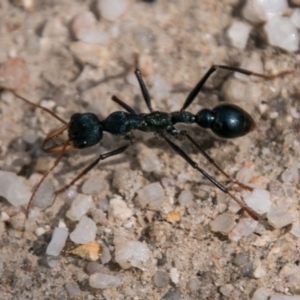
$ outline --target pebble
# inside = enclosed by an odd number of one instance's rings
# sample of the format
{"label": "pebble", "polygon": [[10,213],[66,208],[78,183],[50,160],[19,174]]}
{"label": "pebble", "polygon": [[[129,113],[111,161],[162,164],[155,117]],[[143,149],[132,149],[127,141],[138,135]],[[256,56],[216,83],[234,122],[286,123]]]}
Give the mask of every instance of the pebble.
{"label": "pebble", "polygon": [[287,0],[271,0],[273,1],[265,0],[247,0],[247,1],[243,9],[242,13],[245,19],[251,22],[256,24],[265,22],[269,19],[273,18],[275,16],[279,16],[283,14],[288,8],[288,4]]}
{"label": "pebble", "polygon": [[271,295],[269,299],[270,300],[300,300],[300,296],[298,295],[299,296],[294,296],[279,294],[275,295]]}
{"label": "pebble", "polygon": [[268,213],[267,214],[268,223],[275,228],[279,229],[284,227],[292,223],[293,221],[293,219],[290,213],[281,209],[282,208],[276,207],[272,207]]}
{"label": "pebble", "polygon": [[250,208],[255,212],[260,215],[267,213],[270,210],[271,206],[270,193],[266,190],[259,188],[255,188],[252,192],[244,191],[243,194],[244,201],[249,208]]}
{"label": "pebble", "polygon": [[193,202],[193,193],[189,190],[182,190],[178,198],[178,201],[181,206],[188,206],[192,204]]}
{"label": "pebble", "polygon": [[234,290],[234,286],[231,284],[226,284],[220,287],[220,291],[224,296],[229,297],[230,295],[233,291]]}
{"label": "pebble", "polygon": [[245,253],[241,252],[240,253],[239,252],[233,260],[233,263],[234,265],[242,267],[244,265],[249,262],[249,257]]}
{"label": "pebble", "polygon": [[237,242],[243,237],[244,237],[248,236],[254,232],[258,224],[258,221],[254,220],[251,218],[243,218],[245,219],[241,219],[236,226],[232,229],[228,235],[229,239],[235,242]]}
{"label": "pebble", "polygon": [[180,213],[175,211],[172,211],[168,213],[166,217],[166,219],[167,221],[172,223],[180,221],[181,217]]}
{"label": "pebble", "polygon": [[78,284],[74,282],[68,282],[67,284],[66,282],[65,288],[69,297],[71,298],[75,298],[79,296],[81,291]]}
{"label": "pebble", "polygon": [[253,277],[257,279],[262,277],[266,275],[266,273],[265,268],[264,270],[261,266],[257,266],[254,270],[253,273]]}
{"label": "pebble", "polygon": [[101,247],[96,241],[92,241],[92,242],[82,245],[79,246],[67,252],[70,254],[75,255],[87,260],[92,261],[96,261],[98,260],[101,253]]}
{"label": "pebble", "polygon": [[95,273],[91,275],[89,279],[89,284],[92,288],[101,289],[111,288],[120,286],[122,284],[122,280],[119,277],[103,273]]}
{"label": "pebble", "polygon": [[102,249],[101,258],[100,257],[102,264],[106,264],[106,263],[110,262],[112,257],[111,256],[109,248],[103,243],[101,245]]}
{"label": "pebble", "polygon": [[180,300],[184,299],[182,298],[182,294],[179,289],[174,288],[170,288],[166,294],[160,299],[163,300]]}
{"label": "pebble", "polygon": [[257,289],[254,293],[251,299],[252,300],[268,300],[269,296],[269,294],[265,287],[261,287]]}
{"label": "pebble", "polygon": [[60,227],[56,227],[53,232],[51,240],[47,247],[46,252],[47,255],[55,256],[55,257],[59,256],[60,253],[64,247],[67,239],[68,237],[68,228]]}
{"label": "pebble", "polygon": [[115,243],[115,260],[123,269],[127,269],[131,267],[135,267],[139,269],[143,270],[146,262],[150,259],[151,255],[151,253],[147,245],[141,242],[137,241],[118,241],[118,238],[115,238],[114,245]]}
{"label": "pebble", "polygon": [[271,19],[265,24],[264,29],[266,33],[268,41],[270,45],[278,47],[287,51],[299,51],[299,39],[297,27],[293,23],[288,17],[277,17]]}
{"label": "pebble", "polygon": [[25,204],[29,201],[31,194],[30,190],[29,189],[24,183],[23,178],[18,176],[14,173],[6,171],[1,171],[0,169],[0,178],[1,196],[5,198],[11,205],[16,206],[20,206]]}
{"label": "pebble", "polygon": [[300,29],[300,9],[298,8],[296,9],[294,9],[290,17],[291,20],[294,25],[299,29]]}
{"label": "pebble", "polygon": [[92,12],[85,12],[76,16],[73,21],[71,27],[72,32],[75,37],[80,41],[84,43],[93,44],[103,44],[101,45],[107,44],[110,38],[109,35],[98,26],[96,17],[95,16]]}
{"label": "pebble", "polygon": [[148,185],[137,191],[137,196],[135,200],[140,208],[145,208],[149,209],[158,210],[162,205],[164,201],[164,197],[165,193],[163,188],[159,182],[155,182]]}
{"label": "pebble", "polygon": [[171,280],[174,284],[178,284],[180,276],[178,272],[177,268],[171,268],[170,271],[170,276]]}
{"label": "pebble", "polygon": [[189,280],[187,284],[187,288],[192,292],[195,292],[199,290],[201,286],[201,285],[200,281],[196,278],[192,278],[194,279]]}
{"label": "pebble", "polygon": [[1,65],[0,66],[0,87],[5,89],[9,89],[16,90],[21,88],[27,84],[29,76],[28,72],[27,63],[22,58],[14,57],[16,58],[11,58]]}
{"label": "pebble", "polygon": [[75,200],[72,202],[71,207],[67,212],[66,215],[69,219],[73,221],[77,221],[81,219],[89,210],[91,206],[92,202],[92,197],[90,196],[85,195],[81,194],[78,194]]}
{"label": "pebble", "polygon": [[42,210],[45,209],[53,204],[55,199],[55,188],[52,182],[49,178],[46,178],[40,186],[34,196],[32,200],[31,207],[37,207]]}
{"label": "pebble", "polygon": [[70,238],[74,243],[79,244],[86,244],[95,240],[97,228],[95,223],[92,219],[85,216],[83,216],[79,223],[77,225],[74,231],[70,234]]}
{"label": "pebble", "polygon": [[146,148],[142,148],[138,153],[138,157],[141,167],[142,170],[146,172],[156,172],[160,170],[162,166],[162,165],[158,157],[154,151],[153,150],[153,149]]}
{"label": "pebble", "polygon": [[98,10],[101,17],[107,20],[113,21],[114,20],[121,16],[126,10],[129,4],[129,0],[112,0],[108,1],[104,0],[98,0],[97,5]]}
{"label": "pebble", "polygon": [[227,30],[227,35],[229,39],[232,46],[239,49],[245,49],[252,27],[247,23],[241,21],[235,20]]}
{"label": "pebble", "polygon": [[94,177],[90,177],[86,180],[84,182],[81,188],[82,193],[88,195],[95,195],[99,194],[104,191],[102,190],[106,190],[108,189],[107,182],[98,176],[92,176]]}
{"label": "pebble", "polygon": [[128,209],[127,203],[120,198],[121,197],[118,197],[111,199],[109,203],[109,208],[108,213],[109,211],[109,216],[115,219],[119,220],[123,222],[130,218],[133,214],[133,212],[129,207]]}
{"label": "pebble", "polygon": [[86,269],[87,274],[91,275],[95,273],[107,273],[108,271],[104,266],[96,262],[89,262],[87,265],[85,271]]}
{"label": "pebble", "polygon": [[281,178],[283,182],[287,183],[291,183],[296,184],[299,182],[299,176],[298,171],[299,167],[298,164],[296,164],[288,168],[281,174]]}
{"label": "pebble", "polygon": [[158,270],[153,277],[153,280],[154,284],[157,288],[161,288],[168,285],[170,281],[170,277],[169,276],[166,272],[159,270]]}
{"label": "pebble", "polygon": [[227,235],[233,228],[235,224],[235,223],[234,219],[232,215],[228,213],[224,213],[216,217],[216,219],[211,222],[210,223],[211,230],[214,232],[219,232],[225,235]]}
{"label": "pebble", "polygon": [[290,231],[295,237],[300,238],[300,224],[298,223],[293,223],[292,226],[291,231]]}

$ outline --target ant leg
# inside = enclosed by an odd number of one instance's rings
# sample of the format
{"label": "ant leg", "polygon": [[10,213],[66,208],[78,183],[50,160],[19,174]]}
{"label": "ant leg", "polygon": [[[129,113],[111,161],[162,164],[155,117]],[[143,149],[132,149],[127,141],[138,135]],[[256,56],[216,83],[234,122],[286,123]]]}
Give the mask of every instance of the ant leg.
{"label": "ant leg", "polygon": [[142,77],[140,70],[138,68],[135,70],[135,74],[139,83],[143,96],[143,97],[150,112],[153,112],[153,109],[151,104],[151,100],[149,95],[148,90]]}
{"label": "ant leg", "polygon": [[252,218],[256,220],[258,219],[258,215],[248,207],[239,199],[233,194],[225,187],[215,179],[211,176],[203,169],[199,167],[197,163],[190,158],[181,148],[174,143],[168,138],[166,136],[162,135],[162,136],[173,149],[173,150],[189,163],[193,168],[197,170],[205,177],[215,186],[223,192],[228,195],[242,207]]}
{"label": "ant leg", "polygon": [[16,93],[12,91],[11,91],[15,96],[28,104],[36,108],[39,108],[48,113],[64,124],[66,124],[67,126],[68,123],[62,119],[50,110],[40,105],[34,103],[21,96]]}
{"label": "ant leg", "polygon": [[41,179],[35,187],[33,191],[30,199],[27,206],[26,213],[26,218],[28,218],[29,210],[34,197],[37,191],[38,190],[45,179],[54,169],[57,166],[61,159],[65,151],[69,145],[70,144],[70,140],[67,140],[61,147],[60,152],[53,165],[43,176]]}
{"label": "ant leg", "polygon": [[135,110],[127,104],[117,97],[118,96],[113,95],[111,99],[122,107],[128,112],[132,114],[136,114]]}
{"label": "ant leg", "polygon": [[219,69],[224,69],[235,72],[241,73],[249,76],[253,75],[254,76],[263,78],[267,80],[271,80],[285,75],[293,73],[293,71],[289,70],[283,71],[279,73],[271,75],[267,75],[253,72],[248,70],[236,67],[229,66],[223,65],[214,65],[210,67],[210,68],[192,90],[187,97],[181,109],[181,111],[182,111],[186,110],[188,106],[192,103],[208,79],[213,73]]}
{"label": "ant leg", "polygon": [[188,133],[184,130],[182,131],[180,131],[179,134],[186,137],[193,145],[197,147],[197,148],[205,158],[219,170],[229,181],[235,184],[236,184],[242,188],[251,191],[253,191],[253,188],[244,184],[233,178],[219,167],[216,163],[205,151]]}
{"label": "ant leg", "polygon": [[56,195],[61,193],[68,189],[71,186],[83,176],[86,174],[102,160],[119,154],[123,152],[129,148],[134,142],[134,140],[131,140],[130,143],[126,144],[126,145],[107,153],[103,154],[102,154],[94,161],[89,165],[67,185],[60,189],[55,192]]}

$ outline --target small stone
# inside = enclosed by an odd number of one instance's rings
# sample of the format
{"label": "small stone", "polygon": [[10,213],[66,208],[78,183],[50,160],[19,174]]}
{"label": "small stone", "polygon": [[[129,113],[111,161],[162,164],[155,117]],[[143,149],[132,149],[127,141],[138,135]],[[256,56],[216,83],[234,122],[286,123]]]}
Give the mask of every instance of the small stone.
{"label": "small stone", "polygon": [[83,216],[79,223],[77,225],[74,231],[70,234],[70,238],[74,243],[79,244],[86,244],[95,240],[97,228],[95,222],[91,219],[85,216]]}
{"label": "small stone", "polygon": [[149,209],[158,210],[162,205],[164,201],[164,190],[162,186],[161,186],[159,182],[155,182],[146,186],[138,191],[137,192],[137,196],[135,199],[140,208],[145,208]]}
{"label": "small stone", "polygon": [[84,182],[81,188],[82,193],[88,195],[96,195],[102,193],[103,191],[108,189],[107,182],[101,178],[97,176],[94,176],[90,177],[86,180]]}
{"label": "small stone", "polygon": [[174,284],[178,284],[180,275],[179,274],[177,268],[171,268],[170,272],[170,276],[171,280]]}
{"label": "small stone", "polygon": [[223,213],[225,214],[218,215],[216,219],[211,222],[210,223],[211,230],[215,232],[219,232],[225,235],[226,235],[231,231],[235,224],[235,223],[234,219],[232,215],[228,213]]}
{"label": "small stone", "polygon": [[175,211],[172,211],[168,213],[166,217],[166,219],[167,221],[172,223],[180,221],[181,217],[180,213]]}
{"label": "small stone", "polygon": [[66,283],[65,287],[69,297],[71,298],[75,298],[79,296],[81,291],[77,283],[73,282],[70,282]]}
{"label": "small stone", "polygon": [[253,272],[253,277],[258,279],[259,278],[260,278],[266,275],[266,271],[260,266],[258,266],[258,268],[257,266]]}
{"label": "small stone", "polygon": [[23,178],[22,178],[18,176],[14,173],[0,170],[0,176],[1,196],[4,197],[11,205],[16,206],[20,206],[27,203],[28,202],[31,195],[31,194],[28,187],[24,184]]}
{"label": "small stone", "polygon": [[229,297],[230,295],[233,291],[234,290],[234,286],[231,284],[226,284],[220,287],[220,291],[224,296]]}
{"label": "small stone", "polygon": [[287,51],[299,51],[299,39],[298,32],[297,28],[288,17],[277,17],[271,19],[265,24],[264,29],[267,35],[267,38],[270,45],[278,47]]}
{"label": "small stone", "polygon": [[164,287],[168,285],[170,281],[170,277],[169,276],[166,272],[158,270],[155,274],[153,278],[154,285],[158,288],[160,288]]}
{"label": "small stone", "polygon": [[43,210],[44,209],[51,206],[54,202],[55,198],[55,189],[53,184],[51,180],[47,178],[42,183],[36,192],[32,200],[31,207],[37,207]]}
{"label": "small stone", "polygon": [[139,269],[143,270],[146,262],[150,259],[151,255],[151,253],[147,245],[141,242],[135,241],[118,241],[118,237],[116,237],[114,241],[115,247],[115,259],[118,264],[124,269],[127,269],[131,267],[135,267]]}
{"label": "small stone", "polygon": [[227,34],[232,46],[239,49],[245,49],[252,27],[248,24],[244,22],[236,20],[235,20],[227,30]]}
{"label": "small stone", "polygon": [[46,229],[42,227],[38,227],[37,229],[36,227],[35,233],[37,236],[41,236],[46,233]]}
{"label": "small stone", "polygon": [[192,204],[193,202],[193,193],[189,190],[183,190],[180,194],[178,198],[178,202],[179,202],[181,206],[188,206]]}
{"label": "small stone", "polygon": [[270,193],[266,190],[260,188],[256,188],[251,192],[246,192],[248,191],[243,192],[243,197],[245,202],[247,206],[255,212],[260,215],[267,213],[270,210],[271,206]]}
{"label": "small stone", "polygon": [[14,229],[19,231],[23,231],[26,219],[26,215],[21,211],[20,212],[16,214],[9,219],[10,226]]}
{"label": "small stone", "polygon": [[243,237],[244,237],[248,236],[254,232],[258,224],[258,221],[249,218],[247,219],[241,219],[237,225],[232,229],[228,235],[229,239],[235,242],[237,242]]}
{"label": "small stone", "polygon": [[201,285],[200,281],[196,278],[193,278],[195,279],[191,279],[187,284],[187,288],[192,292],[195,292],[199,290],[201,286]]}
{"label": "small stone", "polygon": [[294,9],[290,17],[291,20],[294,25],[299,29],[300,29],[300,9],[298,8],[296,9]]}
{"label": "small stone", "polygon": [[101,247],[96,241],[92,241],[92,242],[82,245],[79,246],[67,252],[67,253],[78,256],[84,259],[91,261],[96,261],[98,260],[101,253]]}
{"label": "small stone", "polygon": [[253,300],[268,300],[269,296],[269,294],[265,287],[261,287],[257,289],[254,293],[252,298],[250,299]]}
{"label": "small stone", "polygon": [[247,0],[246,4],[244,7],[242,12],[245,19],[255,24],[264,22],[276,16],[279,16],[283,14],[288,8],[288,4],[287,0],[275,0],[271,1],[267,0]]}
{"label": "small stone", "polygon": [[89,279],[89,285],[93,288],[99,289],[114,288],[120,286],[122,283],[121,279],[119,277],[107,274],[101,273],[95,273],[91,275]]}
{"label": "small stone", "polygon": [[68,237],[68,228],[58,227],[56,227],[53,232],[51,240],[47,247],[46,252],[47,255],[55,256],[55,257],[59,256],[59,255],[61,251],[64,247],[67,239]]}
{"label": "small stone", "polygon": [[138,153],[138,157],[142,170],[146,172],[156,172],[160,170],[162,166],[162,165],[158,157],[154,151],[153,150],[153,149],[146,148],[142,148]]}
{"label": "small stone", "polygon": [[98,0],[97,5],[98,3],[98,9],[100,16],[107,20],[113,21],[114,20],[121,16],[126,10],[128,6],[129,2],[128,0],[112,0],[108,1],[104,0]]}
{"label": "small stone", "polygon": [[290,231],[295,237],[300,238],[300,224],[298,223],[293,223],[292,226],[291,231]]}
{"label": "small stone", "polygon": [[91,206],[92,202],[92,198],[91,196],[87,196],[82,194],[78,194],[75,200],[72,202],[71,207],[67,212],[66,215],[69,219],[73,221],[77,221],[81,219],[89,210]]}
{"label": "small stone", "polygon": [[130,218],[133,214],[132,210],[129,208],[128,207],[125,201],[123,201],[120,197],[116,197],[116,198],[111,199],[109,203],[109,216],[115,219],[119,220],[123,222]]}
{"label": "small stone", "polygon": [[166,294],[160,299],[163,300],[180,300],[184,299],[182,298],[182,294],[179,289],[174,288],[170,288]]}
{"label": "small stone", "polygon": [[249,262],[249,256],[244,253],[240,252],[240,254],[239,252],[233,260],[233,263],[234,265],[242,267],[243,266],[247,263]]}
{"label": "small stone", "polygon": [[271,295],[270,298],[267,299],[271,300],[300,300],[300,296],[293,296],[281,294],[276,294],[278,295]]}
{"label": "small stone", "polygon": [[109,248],[104,244],[102,242],[101,246],[102,248],[101,259],[100,257],[102,264],[106,264],[111,261],[111,257],[112,259]]}
{"label": "small stone", "polygon": [[86,272],[90,275],[96,273],[108,273],[108,270],[102,265],[96,262],[89,262],[86,267]]}
{"label": "small stone", "polygon": [[275,228],[277,228],[279,229],[284,227],[292,223],[293,221],[293,219],[290,213],[281,209],[281,208],[276,207],[272,207],[268,213],[267,214],[268,223]]}
{"label": "small stone", "polygon": [[291,183],[296,184],[299,182],[299,176],[298,171],[299,167],[298,164],[296,164],[288,168],[281,174],[281,178],[283,182],[287,183]]}

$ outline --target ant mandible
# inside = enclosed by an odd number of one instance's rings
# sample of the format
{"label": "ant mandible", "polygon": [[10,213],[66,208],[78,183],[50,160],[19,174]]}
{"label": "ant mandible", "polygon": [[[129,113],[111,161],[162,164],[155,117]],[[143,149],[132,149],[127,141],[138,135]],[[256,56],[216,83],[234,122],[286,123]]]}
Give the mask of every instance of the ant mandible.
{"label": "ant mandible", "polygon": [[[92,113],[74,113],[68,123],[48,109],[32,102],[14,92],[16,97],[35,107],[43,110],[50,114],[61,122],[63,126],[51,133],[45,138],[42,148],[44,152],[49,153],[59,152],[53,165],[43,176],[34,189],[28,203],[26,213],[27,217],[33,199],[37,191],[45,179],[53,170],[57,165],[61,159],[65,151],[71,149],[81,149],[93,146],[97,144],[102,140],[104,131],[118,136],[130,142],[112,151],[102,154],[88,166],[68,184],[54,193],[56,195],[66,190],[88,172],[102,160],[120,154],[129,148],[135,141],[133,130],[137,130],[154,133],[166,141],[169,146],[180,156],[190,164],[193,168],[197,170],[214,185],[223,192],[231,197],[235,201],[254,219],[258,219],[258,215],[248,207],[242,200],[238,198],[197,164],[194,160],[167,136],[177,139],[182,136],[187,138],[200,152],[208,161],[212,164],[231,182],[237,184],[244,189],[252,190],[252,188],[238,181],[233,179],[217,165],[214,161],[194,139],[185,131],[181,131],[176,128],[175,124],[180,123],[191,124],[195,123],[203,128],[209,128],[219,137],[228,139],[240,137],[245,135],[252,131],[255,127],[255,123],[252,117],[245,111],[237,105],[227,103],[219,104],[211,110],[207,109],[203,109],[194,114],[186,110],[192,103],[210,76],[218,69],[223,69],[248,75],[256,76],[269,80],[291,73],[291,71],[285,71],[272,75],[266,75],[235,67],[224,65],[213,65],[210,68],[188,95],[180,111],[171,112],[169,113],[153,110],[150,97],[146,86],[139,69],[135,69],[135,74],[139,83],[142,94],[150,113],[138,113],[131,107],[125,103],[116,96],[112,96],[112,100],[121,106],[126,111],[116,111],[110,114],[105,120],[101,121],[98,116]],[[68,129],[68,138],[63,144],[46,148],[46,143],[64,132]]]}

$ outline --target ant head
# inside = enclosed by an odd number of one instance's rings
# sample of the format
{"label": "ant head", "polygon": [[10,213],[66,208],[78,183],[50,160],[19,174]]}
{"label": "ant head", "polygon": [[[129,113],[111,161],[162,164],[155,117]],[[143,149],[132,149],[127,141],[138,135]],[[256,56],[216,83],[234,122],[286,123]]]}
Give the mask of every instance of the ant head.
{"label": "ant head", "polygon": [[243,136],[255,129],[255,123],[252,117],[245,111],[241,108],[235,105],[231,104],[222,104],[217,106],[212,110],[204,109],[199,111],[196,115],[196,123],[200,126],[204,128],[210,128],[214,133],[220,137],[225,138],[235,138]]}
{"label": "ant head", "polygon": [[68,132],[69,138],[72,143],[74,147],[80,149],[90,147],[100,142],[103,136],[103,132],[102,123],[96,115],[92,113],[85,113],[81,114],[77,113],[72,115],[70,120]]}

